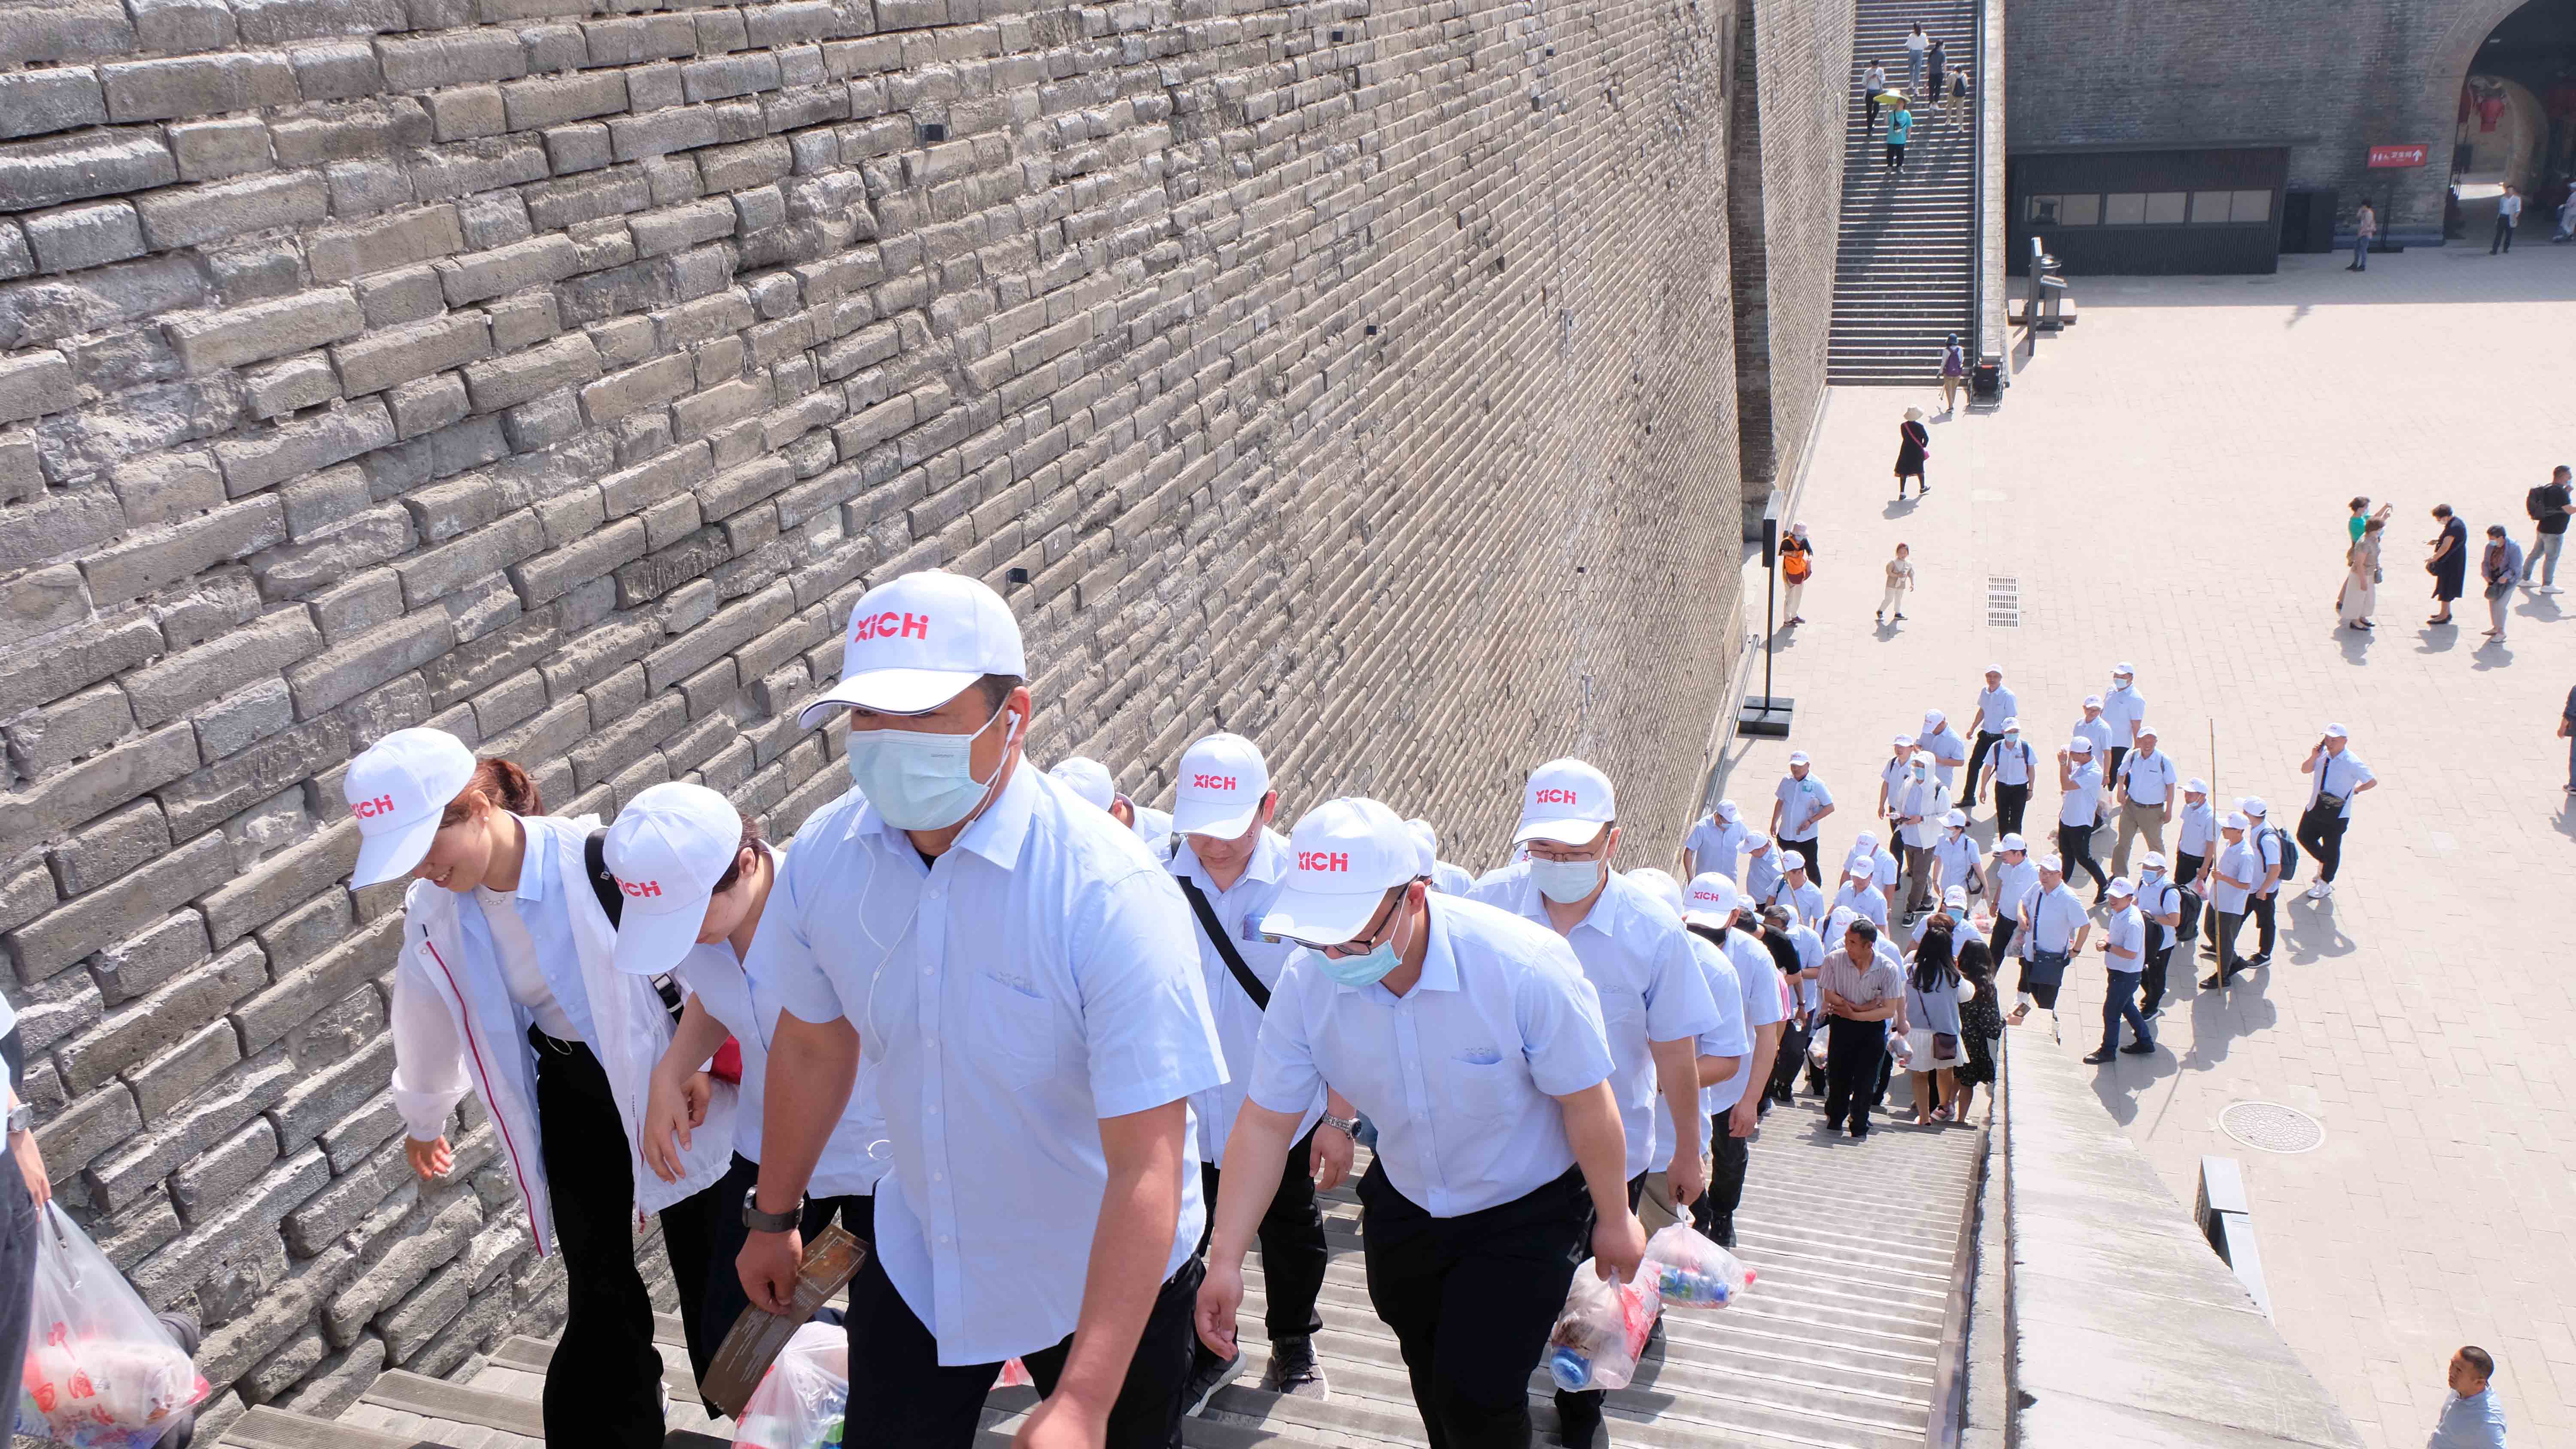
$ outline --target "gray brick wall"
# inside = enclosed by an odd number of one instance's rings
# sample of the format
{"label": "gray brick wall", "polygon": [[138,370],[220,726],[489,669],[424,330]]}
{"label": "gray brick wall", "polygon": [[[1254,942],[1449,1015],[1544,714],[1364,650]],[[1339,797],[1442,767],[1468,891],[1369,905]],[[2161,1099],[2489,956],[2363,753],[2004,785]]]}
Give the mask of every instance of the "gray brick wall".
{"label": "gray brick wall", "polygon": [[[1663,3],[1124,3],[1061,9],[986,0],[804,0],[655,9],[650,0],[58,0],[1,13],[0,173],[0,914],[45,1154],[63,1198],[155,1303],[194,1307],[223,1399],[334,1411],[388,1364],[441,1373],[511,1329],[549,1327],[555,1268],[532,1257],[479,1109],[461,1112],[457,1179],[424,1192],[402,1166],[384,1030],[398,891],[344,888],[356,841],[338,787],[348,758],[391,728],[429,722],[531,765],[556,809],[603,812],[654,781],[703,779],[785,831],[844,786],[834,735],[798,732],[791,710],[837,668],[839,624],[869,581],[939,563],[1003,585],[1026,624],[1040,700],[1034,756],[1097,753],[1151,799],[1187,738],[1222,725],[1264,740],[1295,810],[1362,789],[1437,818],[1459,860],[1496,859],[1528,765],[1579,748],[1621,780],[1641,857],[1670,851],[1735,647],[1738,509],[1718,21]],[[1798,205],[1796,246],[1830,276],[1830,170]],[[1813,335],[1820,380],[1825,291],[1787,306]]]}
{"label": "gray brick wall", "polygon": [[[2270,0],[2250,5],[2223,0],[2114,0],[2108,4],[2060,0],[2009,0],[2007,52],[2010,72],[2007,123],[2009,149],[2102,145],[2133,149],[2288,144],[2290,186],[2335,188],[2340,219],[2348,222],[2364,190],[2383,208],[2382,224],[2439,230],[2459,92],[2471,58],[2493,26],[2520,6],[2522,0],[2363,0],[2331,7]],[[2430,143],[2433,157],[2424,168],[2369,170],[2365,162],[2371,144]]]}

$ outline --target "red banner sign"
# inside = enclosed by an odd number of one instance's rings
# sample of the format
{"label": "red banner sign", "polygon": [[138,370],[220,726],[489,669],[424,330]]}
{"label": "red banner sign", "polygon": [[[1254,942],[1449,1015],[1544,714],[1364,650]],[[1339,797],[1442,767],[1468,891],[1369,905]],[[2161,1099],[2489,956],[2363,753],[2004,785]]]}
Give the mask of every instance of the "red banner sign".
{"label": "red banner sign", "polygon": [[2430,149],[2429,144],[2375,145],[2369,149],[2367,166],[2371,168],[2396,168],[2419,167],[2426,165]]}

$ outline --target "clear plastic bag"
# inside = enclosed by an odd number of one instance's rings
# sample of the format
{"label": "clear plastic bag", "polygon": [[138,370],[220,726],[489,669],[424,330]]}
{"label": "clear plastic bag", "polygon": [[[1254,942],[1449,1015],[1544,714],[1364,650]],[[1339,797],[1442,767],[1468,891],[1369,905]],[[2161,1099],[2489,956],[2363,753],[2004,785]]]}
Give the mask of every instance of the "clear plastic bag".
{"label": "clear plastic bag", "polygon": [[1555,1383],[1562,1390],[1619,1389],[1628,1386],[1662,1304],[1652,1283],[1629,1284],[1601,1278],[1589,1259],[1576,1271],[1568,1299],[1551,1335],[1545,1362]]}
{"label": "clear plastic bag", "polygon": [[1674,1222],[1650,1237],[1641,1277],[1656,1289],[1664,1306],[1676,1310],[1708,1310],[1725,1307],[1741,1296],[1757,1275],[1754,1270],[1686,1222]]}
{"label": "clear plastic bag", "polygon": [[1005,1362],[996,1384],[996,1388],[1034,1387],[1034,1380],[1021,1359],[1015,1357]]}
{"label": "clear plastic bag", "polygon": [[800,1327],[781,1350],[740,1415],[735,1442],[737,1449],[830,1449],[841,1444],[848,1393],[847,1333],[844,1325],[817,1321]]}
{"label": "clear plastic bag", "polygon": [[47,1435],[76,1449],[151,1449],[170,1428],[171,1418],[207,1397],[210,1387],[166,1327],[58,1205],[48,1204],[38,1236],[28,1348],[23,1370],[19,1424],[23,1432]]}

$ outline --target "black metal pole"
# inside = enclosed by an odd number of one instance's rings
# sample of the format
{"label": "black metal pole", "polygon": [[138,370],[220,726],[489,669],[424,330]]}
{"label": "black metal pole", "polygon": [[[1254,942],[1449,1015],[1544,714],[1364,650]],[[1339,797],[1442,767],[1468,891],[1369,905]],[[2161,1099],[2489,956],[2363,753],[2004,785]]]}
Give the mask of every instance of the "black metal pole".
{"label": "black metal pole", "polygon": [[1765,668],[1765,684],[1764,695],[1766,710],[1773,695],[1772,674],[1772,655],[1776,637],[1775,611],[1776,587],[1778,567],[1775,548],[1772,559],[1766,567],[1766,626],[1764,642]]}

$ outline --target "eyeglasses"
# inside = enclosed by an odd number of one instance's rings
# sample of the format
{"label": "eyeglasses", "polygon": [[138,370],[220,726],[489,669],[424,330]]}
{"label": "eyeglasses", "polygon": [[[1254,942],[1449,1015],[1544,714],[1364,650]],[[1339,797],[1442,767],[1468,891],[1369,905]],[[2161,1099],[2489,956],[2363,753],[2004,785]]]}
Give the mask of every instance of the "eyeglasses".
{"label": "eyeglasses", "polygon": [[1398,890],[1371,919],[1360,934],[1341,944],[1314,948],[1336,958],[1362,954],[1375,949],[1380,926],[1388,920],[1396,906],[1401,902],[1406,892]]}

